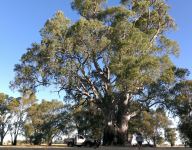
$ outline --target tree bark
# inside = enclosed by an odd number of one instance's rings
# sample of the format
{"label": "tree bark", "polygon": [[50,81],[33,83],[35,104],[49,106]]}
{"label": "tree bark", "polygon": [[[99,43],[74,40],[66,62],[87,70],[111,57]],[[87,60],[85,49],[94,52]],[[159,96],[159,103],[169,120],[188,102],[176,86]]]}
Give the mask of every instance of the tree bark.
{"label": "tree bark", "polygon": [[156,147],[156,137],[154,135],[153,140],[153,146]]}
{"label": "tree bark", "polygon": [[113,100],[112,96],[113,95],[107,94],[111,92],[108,92],[102,100],[103,104],[103,105],[107,106],[102,109],[103,112],[104,122],[103,140],[103,145],[113,145],[115,141],[114,140],[115,135],[114,120],[116,119],[115,116],[114,110],[114,106],[112,102]]}
{"label": "tree bark", "polygon": [[114,131],[114,127],[111,125],[107,124],[104,129],[103,138],[103,145],[107,145],[105,146],[110,145],[114,144],[114,138],[115,134]]}
{"label": "tree bark", "polygon": [[15,145],[13,146],[17,145],[17,136],[15,136],[12,142],[12,145]]}
{"label": "tree bark", "polygon": [[52,145],[52,140],[48,141],[47,145],[50,146]]}
{"label": "tree bark", "polygon": [[47,145],[47,146],[51,146],[52,145],[52,141],[53,137],[51,133],[52,132],[48,133],[47,132],[47,137],[45,138]]}
{"label": "tree bark", "polygon": [[114,124],[107,124],[105,128],[104,127],[103,140],[103,145],[124,145],[128,144],[128,122],[130,118],[129,119],[129,115],[125,115],[118,119],[121,123],[117,124],[118,125]]}
{"label": "tree bark", "polygon": [[118,128],[117,133],[117,144],[120,145],[124,145],[129,144],[128,137],[128,123],[132,117],[134,117],[137,113],[138,112],[129,113],[126,111],[127,109],[126,107],[122,107],[122,110],[119,110],[119,112],[117,116],[117,124]]}
{"label": "tree bark", "polygon": [[5,137],[1,135],[0,142],[1,147],[3,144],[4,138]]}
{"label": "tree bark", "polygon": [[120,145],[124,145],[128,143],[128,133],[127,135],[128,131],[128,121],[130,120],[128,120],[126,115],[123,115],[119,120],[118,124],[117,137],[117,144]]}
{"label": "tree bark", "polygon": [[128,94],[125,95],[119,95],[117,99],[115,100],[119,102],[118,104],[117,102],[118,108],[119,109],[115,109],[115,104],[113,108],[113,103],[110,109],[110,107],[104,113],[106,121],[105,122],[105,126],[103,140],[103,145],[124,145],[128,144],[128,121],[138,113],[136,112],[129,113],[129,106],[128,106],[130,99],[130,95]]}

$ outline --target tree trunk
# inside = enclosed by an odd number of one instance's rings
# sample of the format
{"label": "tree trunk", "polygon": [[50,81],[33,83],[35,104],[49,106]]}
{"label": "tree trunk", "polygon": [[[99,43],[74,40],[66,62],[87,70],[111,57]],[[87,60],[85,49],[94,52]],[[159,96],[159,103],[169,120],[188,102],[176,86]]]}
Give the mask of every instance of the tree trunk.
{"label": "tree trunk", "polygon": [[120,145],[125,145],[129,142],[128,141],[127,131],[122,130],[124,129],[119,129],[117,133],[117,144]]}
{"label": "tree trunk", "polygon": [[52,140],[48,142],[48,146],[51,146],[52,144]]}
{"label": "tree trunk", "polygon": [[3,143],[3,140],[0,140],[0,144],[2,147]]}
{"label": "tree trunk", "polygon": [[53,145],[52,144],[52,139],[50,139],[52,138],[48,139],[47,144],[49,146]]}
{"label": "tree trunk", "polygon": [[156,147],[156,137],[154,135],[153,140],[153,146]]}
{"label": "tree trunk", "polygon": [[128,121],[130,121],[126,118],[128,118],[127,115],[122,115],[120,119],[119,117],[119,121],[117,123],[118,127],[117,134],[117,144],[119,145],[123,145],[128,144]]}
{"label": "tree trunk", "polygon": [[30,145],[34,144],[33,143],[33,138],[34,137],[30,136],[29,141]]}
{"label": "tree trunk", "polygon": [[3,145],[4,137],[5,136],[1,136],[0,141],[0,145],[2,146]]}
{"label": "tree trunk", "polygon": [[113,123],[109,121],[108,120],[108,124],[107,122],[106,125],[104,129],[103,138],[103,145],[114,145],[118,144],[119,145],[123,145],[128,144],[128,122],[132,116],[133,115],[126,115],[128,114],[124,115],[126,114],[122,115],[122,114],[118,116],[115,122],[117,123]]}
{"label": "tree trunk", "polygon": [[138,112],[128,113],[126,109],[128,108],[126,107],[121,107],[121,111],[120,109],[117,115],[117,128],[118,126],[117,135],[117,144],[120,145],[124,145],[129,144],[128,141],[129,143],[128,138],[128,123],[132,117],[134,117],[137,113]]}
{"label": "tree trunk", "polygon": [[114,144],[114,135],[115,135],[114,131],[114,127],[111,125],[107,124],[105,128],[104,127],[103,140],[103,145],[107,145],[105,146],[110,145]]}
{"label": "tree trunk", "polygon": [[51,146],[52,144],[52,138],[53,138],[51,133],[48,133],[46,140],[47,146]]}
{"label": "tree trunk", "polygon": [[115,130],[114,121],[116,118],[115,119],[115,114],[114,110],[115,112],[114,105],[112,103],[113,99],[111,95],[106,94],[102,101],[105,103],[102,105],[107,105],[102,109],[104,118],[104,123],[103,140],[103,145],[113,145],[115,142],[114,137],[115,139]]}
{"label": "tree trunk", "polygon": [[[124,94],[117,96],[118,105],[118,109],[116,109],[114,103],[113,105],[112,103],[110,108],[108,104],[108,108],[105,112],[104,110],[105,124],[105,126],[103,140],[103,145],[110,145],[114,144],[123,145],[128,144],[128,121],[138,113],[136,112],[128,113],[129,108],[129,104],[130,98],[131,98],[129,94],[124,95]],[[109,98],[108,96],[107,98]],[[111,99],[110,101],[112,101]]]}
{"label": "tree trunk", "polygon": [[15,136],[12,142],[12,145],[15,145],[13,146],[17,145],[17,136]]}

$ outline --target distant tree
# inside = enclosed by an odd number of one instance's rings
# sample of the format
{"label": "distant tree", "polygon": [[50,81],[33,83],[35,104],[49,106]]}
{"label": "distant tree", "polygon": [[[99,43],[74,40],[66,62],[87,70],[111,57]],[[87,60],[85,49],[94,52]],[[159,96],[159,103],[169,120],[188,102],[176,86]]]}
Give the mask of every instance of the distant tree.
{"label": "distant tree", "polygon": [[166,128],[165,131],[165,140],[169,142],[171,145],[171,146],[175,146],[176,136],[176,132],[174,128]]}
{"label": "distant tree", "polygon": [[3,93],[0,93],[0,145],[3,145],[4,138],[10,129],[11,122],[12,116],[11,112],[10,111],[9,105],[10,105],[11,98],[7,95]]}
{"label": "distant tree", "polygon": [[152,124],[154,124],[151,126],[154,126],[154,131],[152,136],[152,140],[154,144],[155,147],[156,145],[157,144],[162,144],[164,140],[162,133],[164,131],[160,131],[163,130],[169,126],[170,125],[171,125],[169,120],[167,116],[166,115],[165,111],[160,109],[157,109],[155,113],[152,116],[152,120],[153,120]]}
{"label": "distant tree", "polygon": [[12,143],[12,145],[17,145],[17,141],[18,135],[21,135],[23,131],[23,128],[27,118],[27,112],[31,105],[35,103],[36,102],[36,98],[34,94],[29,91],[22,96],[23,97],[13,98],[11,101],[9,106],[12,117],[10,127],[10,132]]}
{"label": "distant tree", "polygon": [[157,110],[151,109],[147,111],[142,111],[140,114],[133,118],[132,122],[129,123],[130,131],[129,129],[129,134],[133,135],[134,134],[140,132],[141,132],[144,138],[148,145],[152,145],[151,142],[153,142],[153,146],[156,146],[157,144],[161,144],[164,142],[164,138],[163,133],[165,130],[167,128],[172,124],[166,115],[165,111],[159,108]]}
{"label": "distant tree", "polygon": [[23,127],[23,136],[25,137],[26,141],[26,143],[30,143],[32,146],[33,142],[33,137],[34,129],[31,123],[25,123]]}
{"label": "distant tree", "polygon": [[168,13],[169,8],[165,0],[122,0],[120,5],[112,7],[103,7],[107,0],[72,0],[72,8],[78,12],[83,17],[73,24],[64,16],[62,12],[57,12],[55,16],[47,21],[41,32],[42,39],[40,43],[34,43],[21,58],[21,64],[17,64],[15,67],[16,76],[12,86],[22,90],[29,89],[35,90],[40,86],[56,85],[60,91],[65,91],[67,99],[72,101],[73,104],[77,104],[79,100],[92,101],[96,108],[100,109],[102,113],[104,128],[103,135],[103,142],[105,145],[113,143],[114,129],[117,129],[117,144],[125,144],[127,141],[128,121],[140,111],[140,106],[137,107],[133,106],[139,104],[136,93],[147,85],[157,80],[161,76],[164,71],[172,66],[169,56],[177,54],[178,50],[177,43],[166,36],[166,32],[175,28],[175,23]]}
{"label": "distant tree", "polygon": [[170,124],[170,122],[165,112],[161,109],[157,109],[156,111],[152,111],[148,112],[144,111],[142,114],[140,125],[140,131],[142,131],[144,137],[149,144],[151,140],[153,143],[155,147],[156,145],[157,144],[162,144],[164,140],[163,135],[163,130],[164,132],[165,128],[168,128]]}
{"label": "distant tree", "polygon": [[[137,96],[139,100],[138,100],[142,106],[142,110],[143,110],[140,115],[136,116],[129,124],[129,126],[132,131],[128,131],[132,133],[132,134],[139,131],[136,129],[141,129],[143,126],[146,133],[145,137],[147,141],[151,141],[151,137],[153,130],[151,130],[154,122],[152,116],[153,113],[156,113],[151,109],[155,106],[170,112],[176,115],[175,111],[177,110],[174,105],[177,105],[177,101],[175,99],[176,93],[174,92],[177,85],[186,80],[186,78],[189,73],[187,69],[173,67],[168,69],[167,69],[157,81],[147,85],[141,90],[139,91]],[[164,131],[166,128],[164,122],[159,121],[160,125],[160,126],[164,125]],[[166,119],[165,113],[162,117]],[[142,117],[146,117],[143,120]],[[161,138],[160,138],[158,139],[163,139]]]}
{"label": "distant tree", "polygon": [[[190,101],[191,97],[190,90],[190,81],[187,80],[188,74],[189,76],[189,72],[187,69],[174,67],[167,70],[166,69],[167,75],[162,74],[162,75],[158,80],[158,81],[148,85],[144,87],[145,88],[139,92],[141,92],[139,95],[140,102],[142,102],[143,108],[150,112],[150,108],[154,106],[154,104],[159,107],[164,108],[180,118],[179,128],[181,133],[182,139],[184,139],[185,143],[190,143],[188,139],[184,133],[188,134],[190,129],[186,129],[188,128],[186,127],[190,128],[190,119],[189,115],[191,111],[190,106]],[[171,133],[173,137],[172,138],[173,142],[174,140],[174,133]],[[174,75],[174,77],[170,76]]]}
{"label": "distant tree", "polygon": [[181,134],[183,140],[184,139],[185,139],[185,143],[191,147],[192,147],[192,111],[192,81],[190,80],[185,80],[187,81],[178,82],[180,83],[176,84],[173,90],[173,94],[175,97],[174,102],[173,100],[173,105],[175,113],[179,117],[180,121],[178,127],[179,130]]}
{"label": "distant tree", "polygon": [[[29,122],[30,123],[25,124],[25,126],[26,132],[28,136],[33,138],[32,141],[35,144],[40,144],[43,139],[44,139],[48,146],[52,144],[52,139],[62,133],[62,131],[61,127],[64,127],[65,123],[66,124],[68,123],[66,122],[68,118],[66,118],[67,113],[65,110],[65,108],[62,102],[54,100],[50,101],[46,101],[44,100],[39,104],[35,104],[30,107],[28,112]],[[32,128],[28,128],[31,124]]]}

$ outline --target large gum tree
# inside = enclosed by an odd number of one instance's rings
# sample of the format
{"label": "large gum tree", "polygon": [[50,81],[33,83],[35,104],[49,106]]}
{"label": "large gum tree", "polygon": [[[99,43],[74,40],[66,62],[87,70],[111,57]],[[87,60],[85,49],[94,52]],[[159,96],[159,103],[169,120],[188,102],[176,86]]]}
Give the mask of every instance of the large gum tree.
{"label": "large gum tree", "polygon": [[177,43],[166,36],[166,32],[175,29],[175,23],[168,13],[169,7],[164,0],[121,0],[118,6],[108,7],[106,0],[74,0],[71,7],[78,12],[81,17],[79,20],[73,23],[68,19],[64,15],[61,11],[57,12],[54,17],[48,20],[40,33],[42,38],[40,43],[34,43],[21,58],[21,63],[16,65],[14,70],[16,74],[15,79],[12,83],[12,87],[18,88],[22,90],[30,89],[34,90],[41,86],[55,85],[59,91],[65,91],[67,99],[72,101],[72,104],[85,104],[91,102],[96,106],[95,113],[99,113],[103,114],[103,125],[104,123],[103,141],[105,145],[113,143],[114,130],[117,138],[117,143],[124,144],[127,142],[127,137],[128,123],[131,118],[136,115],[140,108],[141,103],[139,103],[137,94],[146,85],[156,81],[172,64],[170,60],[170,55],[176,55],[178,51]]}

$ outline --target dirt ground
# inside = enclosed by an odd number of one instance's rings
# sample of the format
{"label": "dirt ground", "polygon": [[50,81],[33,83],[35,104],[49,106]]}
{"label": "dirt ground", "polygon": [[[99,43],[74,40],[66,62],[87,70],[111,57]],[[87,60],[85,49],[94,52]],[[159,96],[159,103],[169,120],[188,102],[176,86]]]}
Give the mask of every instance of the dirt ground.
{"label": "dirt ground", "polygon": [[[45,146],[2,146],[1,145],[0,150],[94,150],[95,148],[79,147],[71,147],[57,146],[53,146],[49,147]],[[172,147],[165,147],[167,148],[163,147],[153,148],[148,147],[144,147],[140,150],[192,150],[192,148],[176,147],[170,148]],[[105,147],[101,146],[98,148],[95,149],[97,150],[139,150],[135,147]]]}

